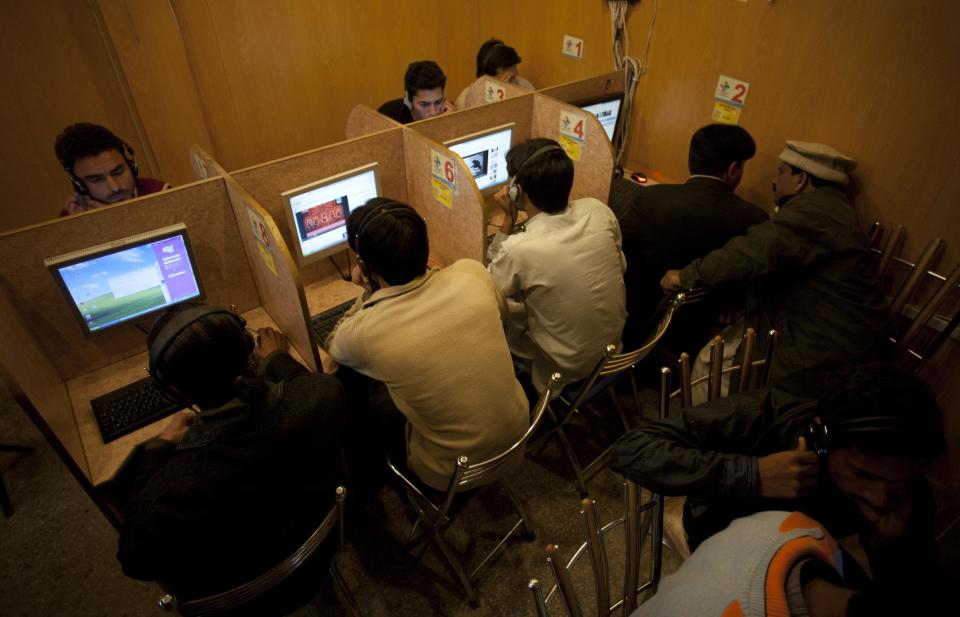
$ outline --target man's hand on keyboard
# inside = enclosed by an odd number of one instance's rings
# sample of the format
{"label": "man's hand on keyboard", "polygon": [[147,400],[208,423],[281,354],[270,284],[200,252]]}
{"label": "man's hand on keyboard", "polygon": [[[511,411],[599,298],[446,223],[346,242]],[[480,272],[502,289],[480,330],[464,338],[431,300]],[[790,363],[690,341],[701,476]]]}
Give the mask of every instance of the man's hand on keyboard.
{"label": "man's hand on keyboard", "polygon": [[174,444],[180,443],[197,414],[191,410],[183,410],[171,416],[170,420],[158,437],[162,440]]}
{"label": "man's hand on keyboard", "polygon": [[273,352],[278,350],[285,351],[289,348],[289,343],[285,335],[273,328],[272,327],[262,328],[257,330],[257,335],[255,353],[262,359],[267,357]]}

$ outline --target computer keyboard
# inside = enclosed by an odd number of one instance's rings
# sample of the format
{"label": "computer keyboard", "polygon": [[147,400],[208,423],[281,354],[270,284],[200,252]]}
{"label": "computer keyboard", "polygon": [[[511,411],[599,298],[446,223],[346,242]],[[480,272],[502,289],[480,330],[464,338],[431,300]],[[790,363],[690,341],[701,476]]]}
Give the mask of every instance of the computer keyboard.
{"label": "computer keyboard", "polygon": [[319,313],[311,318],[311,325],[318,342],[322,344],[333,330],[337,323],[343,315],[350,307],[354,305],[356,298],[355,298]]}
{"label": "computer keyboard", "polygon": [[160,391],[151,378],[146,377],[90,401],[104,443],[107,443],[166,416],[182,408],[182,404],[176,403]]}

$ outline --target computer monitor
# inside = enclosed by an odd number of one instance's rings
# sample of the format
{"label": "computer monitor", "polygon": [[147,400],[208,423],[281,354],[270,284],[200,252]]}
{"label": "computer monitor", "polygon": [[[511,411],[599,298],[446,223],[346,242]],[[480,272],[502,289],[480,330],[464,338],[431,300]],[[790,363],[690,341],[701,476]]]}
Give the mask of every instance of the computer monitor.
{"label": "computer monitor", "polygon": [[351,211],[363,205],[369,200],[379,195],[377,173],[377,163],[372,163],[282,193],[286,206],[287,219],[298,263],[303,266],[347,248],[347,232],[346,221]]}
{"label": "computer monitor", "polygon": [[615,93],[576,102],[571,104],[576,106],[594,115],[602,125],[607,136],[613,143],[616,132],[615,132],[619,126],[618,121],[620,111],[624,98],[624,93]]}
{"label": "computer monitor", "polygon": [[85,331],[89,334],[154,313],[181,302],[203,298],[202,286],[194,261],[185,225],[178,224],[44,260],[45,265],[54,277],[73,313]]}
{"label": "computer monitor", "polygon": [[480,191],[485,194],[491,193],[509,179],[506,162],[506,156],[512,144],[512,134],[515,123],[510,123],[447,141],[443,143],[462,159],[471,173]]}

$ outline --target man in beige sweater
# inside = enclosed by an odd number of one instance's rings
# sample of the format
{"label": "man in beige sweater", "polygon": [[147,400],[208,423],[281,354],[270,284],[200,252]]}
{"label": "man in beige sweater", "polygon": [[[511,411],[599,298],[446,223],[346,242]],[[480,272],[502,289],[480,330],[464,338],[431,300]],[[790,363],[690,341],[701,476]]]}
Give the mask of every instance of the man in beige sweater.
{"label": "man in beige sweater", "polygon": [[411,206],[379,197],[351,213],[347,227],[350,246],[357,253],[360,264],[353,272],[354,281],[366,289],[324,344],[333,360],[385,385],[394,404],[406,418],[406,464],[426,485],[439,490],[445,490],[458,456],[466,455],[472,463],[485,459],[512,445],[529,426],[528,402],[514,372],[502,324],[507,306],[490,276],[479,262],[463,259],[443,269],[427,269],[428,245],[426,224]]}

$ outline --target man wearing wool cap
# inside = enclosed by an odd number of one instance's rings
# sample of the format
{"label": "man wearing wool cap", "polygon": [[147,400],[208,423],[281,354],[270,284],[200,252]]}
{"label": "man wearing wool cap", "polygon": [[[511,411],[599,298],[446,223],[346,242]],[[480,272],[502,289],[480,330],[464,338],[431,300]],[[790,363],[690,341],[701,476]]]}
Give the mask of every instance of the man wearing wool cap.
{"label": "man wearing wool cap", "polygon": [[738,281],[749,285],[744,327],[753,327],[762,339],[770,329],[776,329],[779,337],[770,369],[770,383],[776,384],[798,369],[823,368],[860,359],[877,358],[885,353],[884,333],[889,322],[889,309],[877,279],[874,260],[852,204],[847,200],[845,188],[857,161],[826,145],[789,140],[779,156],[780,162],[772,189],[779,210],[770,220],[750,228],[746,236],[737,237],[680,270],[669,270],[660,283],[666,292]]}

